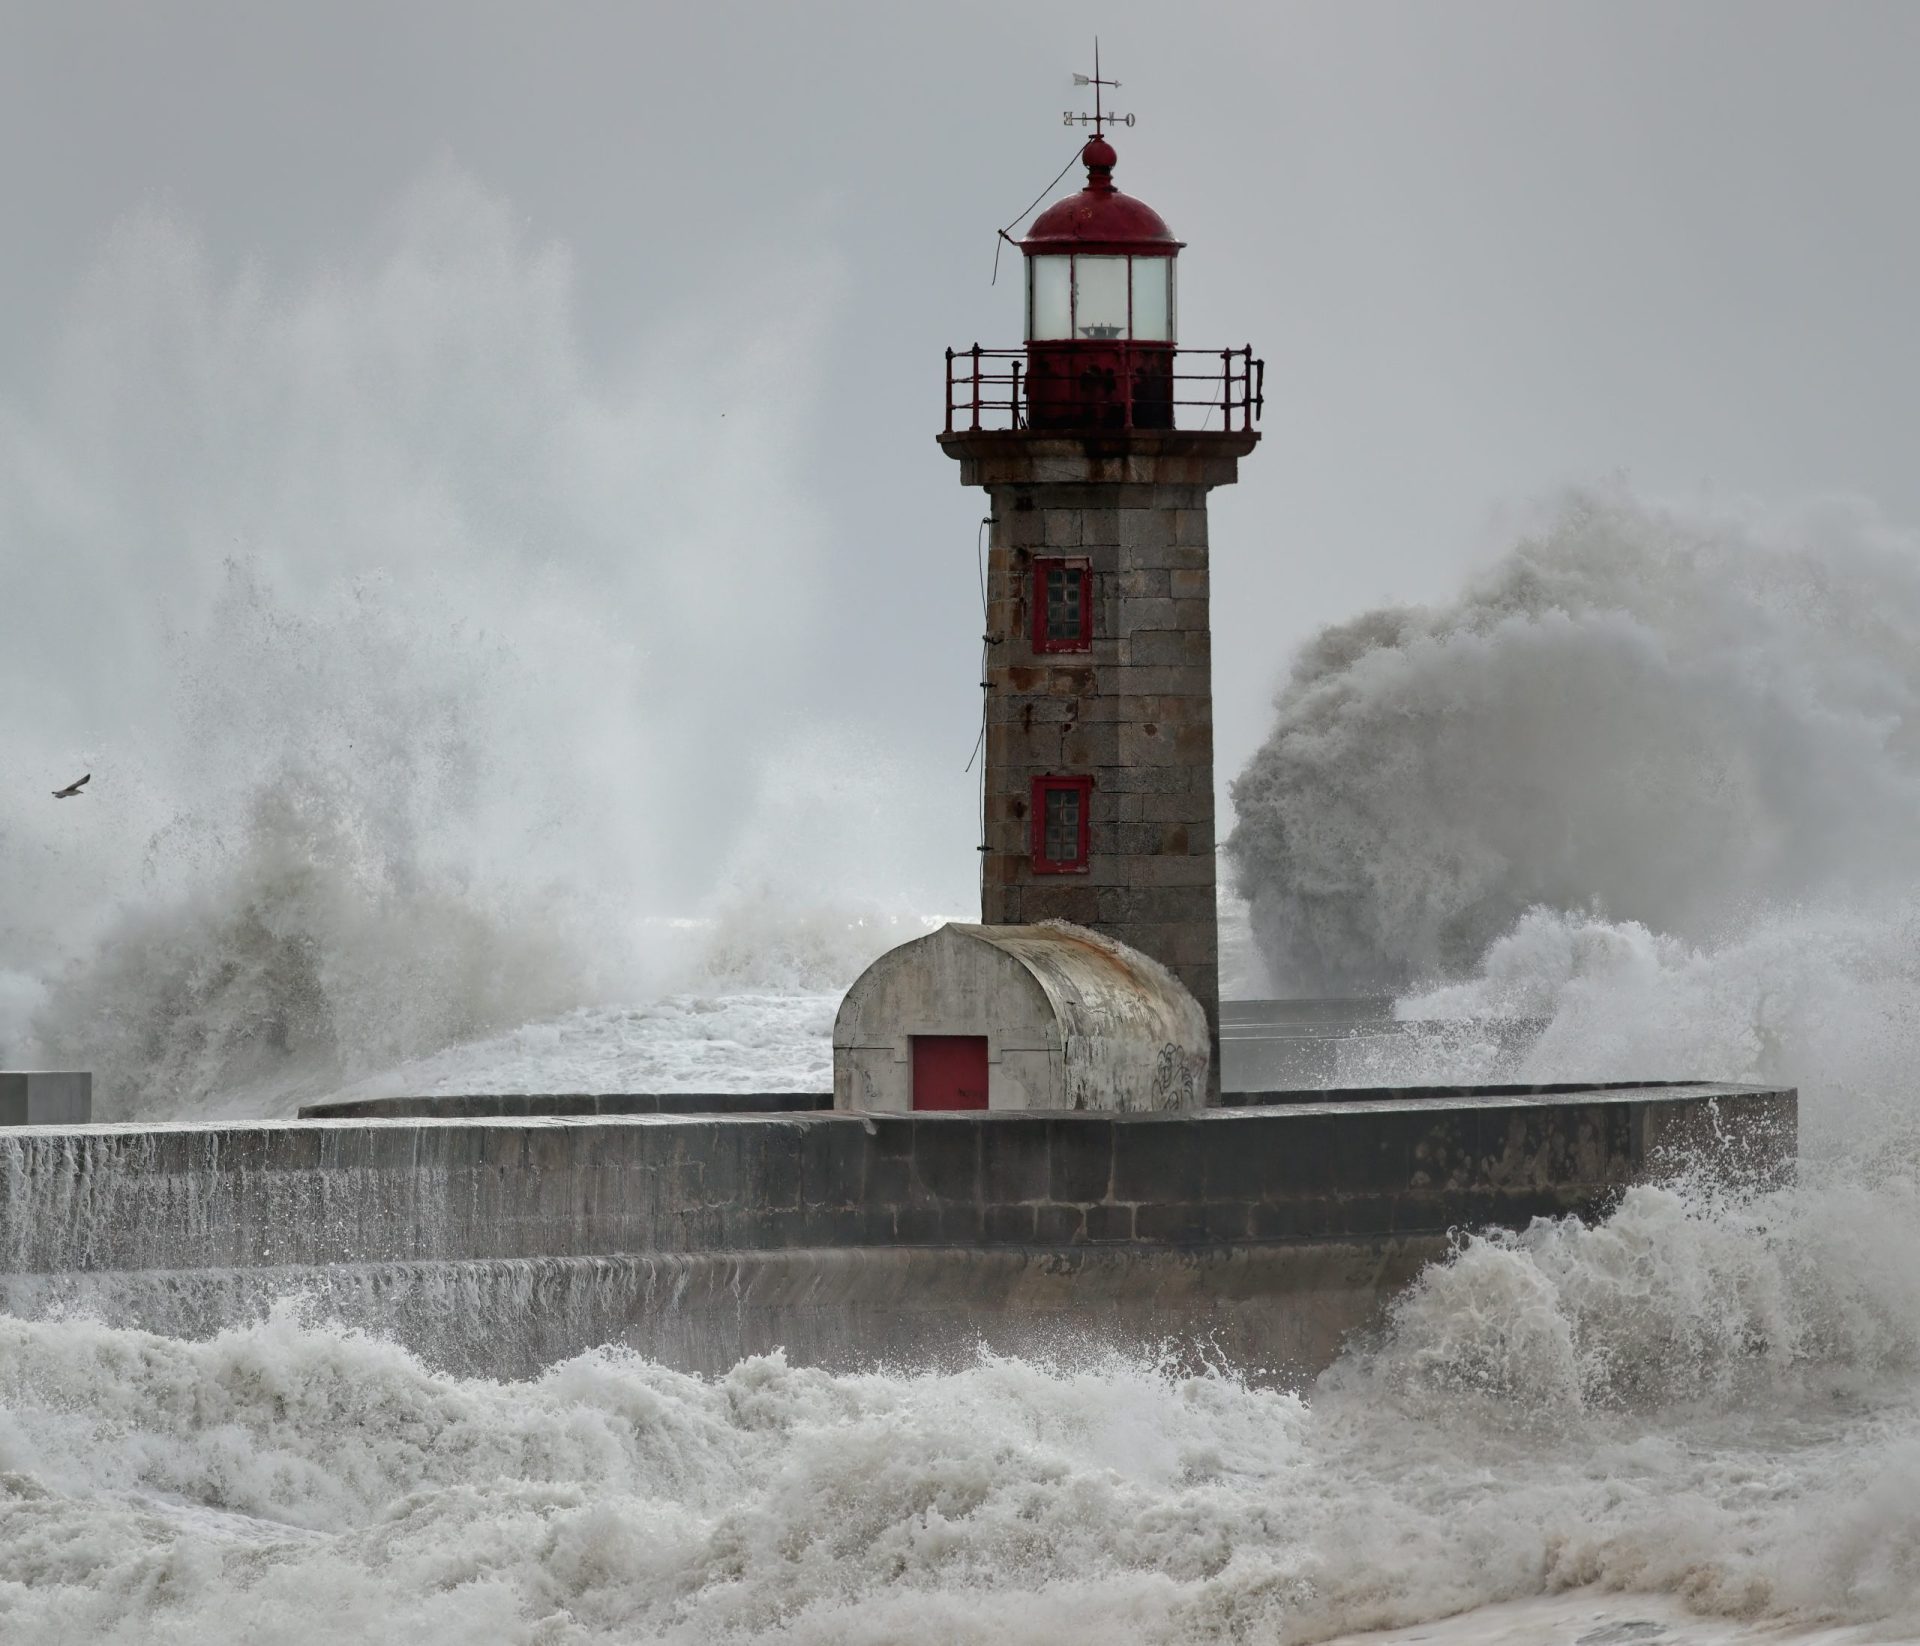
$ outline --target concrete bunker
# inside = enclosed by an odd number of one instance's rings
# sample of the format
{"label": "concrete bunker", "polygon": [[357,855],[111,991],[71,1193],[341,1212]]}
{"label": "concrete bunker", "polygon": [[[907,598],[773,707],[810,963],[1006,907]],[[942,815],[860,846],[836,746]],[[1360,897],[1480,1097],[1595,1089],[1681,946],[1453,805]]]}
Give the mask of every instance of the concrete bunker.
{"label": "concrete bunker", "polygon": [[885,1112],[934,1109],[1164,1111],[1201,1107],[1207,1101],[1210,1052],[1207,1022],[1197,999],[1160,964],[1114,938],[1060,922],[998,926],[953,923],[880,956],[853,984],[839,1010],[834,1029],[834,1107]]}

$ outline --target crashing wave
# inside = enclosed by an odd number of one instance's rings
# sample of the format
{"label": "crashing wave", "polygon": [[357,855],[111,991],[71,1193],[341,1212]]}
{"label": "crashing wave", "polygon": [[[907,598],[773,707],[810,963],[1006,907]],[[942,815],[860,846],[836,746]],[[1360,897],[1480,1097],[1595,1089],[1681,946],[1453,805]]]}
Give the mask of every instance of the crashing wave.
{"label": "crashing wave", "polygon": [[1920,875],[1920,548],[1858,507],[1833,506],[1779,519],[1661,509],[1618,489],[1574,495],[1547,513],[1536,530],[1446,607],[1376,611],[1323,632],[1297,659],[1268,739],[1232,786],[1238,822],[1226,848],[1263,952],[1284,993],[1382,993],[1466,973],[1529,907],[1597,911],[1691,942],[1713,941],[1744,925],[1757,905],[1875,897]]}

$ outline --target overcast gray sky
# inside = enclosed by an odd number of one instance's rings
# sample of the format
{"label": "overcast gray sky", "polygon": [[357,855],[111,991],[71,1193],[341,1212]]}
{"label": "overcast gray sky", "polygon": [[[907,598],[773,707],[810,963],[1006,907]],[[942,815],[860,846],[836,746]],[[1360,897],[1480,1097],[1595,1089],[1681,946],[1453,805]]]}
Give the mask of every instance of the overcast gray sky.
{"label": "overcast gray sky", "polygon": [[[771,518],[804,517],[813,596],[775,691],[783,715],[832,722],[909,777],[936,826],[903,849],[936,890],[970,886],[971,782],[960,771],[977,723],[974,528],[983,507],[936,448],[943,346],[1018,340],[1018,282],[989,286],[994,234],[1072,152],[1059,118],[1096,33],[1138,126],[1118,136],[1120,186],[1149,200],[1183,238],[1181,338],[1192,345],[1252,343],[1268,360],[1266,442],[1215,506],[1216,680],[1221,786],[1258,743],[1289,651],[1316,627],[1381,601],[1443,598],[1500,543],[1502,514],[1563,483],[1623,472],[1645,490],[1780,497],[1858,491],[1902,523],[1920,522],[1914,165],[1920,153],[1920,6],[1908,4],[1539,4],[880,4],[98,3],[0,5],[0,403],[31,408],[46,398],[65,316],[120,221],[158,209],[201,238],[213,270],[300,285],[356,258],[412,188],[451,169],[507,203],[533,243],[565,248],[585,369],[620,373],[652,338],[650,393],[707,418],[759,393],[752,369],[701,384],[703,338],[779,330],[791,284],[794,325],[818,330],[799,382],[769,381],[787,427]],[[723,751],[730,724],[692,691],[669,709]],[[741,601],[784,599],[759,568],[739,568]],[[795,370],[791,356],[767,354],[768,380]]]}

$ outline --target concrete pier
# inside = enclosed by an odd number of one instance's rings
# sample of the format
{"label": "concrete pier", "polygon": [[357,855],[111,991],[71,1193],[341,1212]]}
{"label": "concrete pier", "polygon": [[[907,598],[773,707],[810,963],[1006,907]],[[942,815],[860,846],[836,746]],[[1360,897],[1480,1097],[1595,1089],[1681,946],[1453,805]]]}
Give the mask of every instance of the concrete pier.
{"label": "concrete pier", "polygon": [[211,1330],[291,1288],[464,1369],[503,1373],[613,1339],[694,1370],[774,1347],[831,1366],[967,1351],[980,1342],[1018,1352],[1063,1334],[1127,1342],[1209,1342],[1239,1363],[1294,1378],[1316,1370],[1463,1226],[1521,1226],[1538,1215],[1602,1213],[1624,1188],[1686,1161],[1765,1181],[1792,1169],[1797,1111],[1792,1091],[1718,1085],[1376,1093],[1176,1115],[741,1115],[305,1121],[216,1126],[23,1128],[0,1136],[0,1300],[14,1310],[90,1296],[112,1317],[172,1330]]}

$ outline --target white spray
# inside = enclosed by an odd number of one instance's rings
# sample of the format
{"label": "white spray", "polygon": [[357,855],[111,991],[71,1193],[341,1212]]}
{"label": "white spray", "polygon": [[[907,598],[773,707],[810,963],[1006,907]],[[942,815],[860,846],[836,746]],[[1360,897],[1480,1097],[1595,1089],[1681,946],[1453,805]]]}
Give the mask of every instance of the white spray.
{"label": "white spray", "polygon": [[1227,850],[1281,992],[1383,992],[1465,974],[1529,907],[1598,912],[1694,943],[1731,937],[1765,904],[1875,900],[1913,885],[1920,859],[1920,545],[1855,506],[1831,505],[1784,517],[1657,508],[1618,489],[1570,497],[1450,607],[1374,612],[1325,632],[1298,658],[1269,738],[1232,788],[1239,821]]}
{"label": "white spray", "polygon": [[[417,187],[359,254],[315,277],[213,268],[191,234],[152,214],[121,227],[78,293],[38,395],[0,407],[0,717],[9,763],[0,817],[0,1058],[93,1068],[98,1114],[282,1113],[301,1097],[473,1037],[706,977],[698,937],[670,940],[647,917],[697,914],[737,932],[804,892],[819,936],[784,932],[768,983],[807,972],[809,950],[872,952],[883,910],[840,907],[845,867],[826,848],[861,832],[825,821],[872,799],[814,788],[798,799],[779,773],[838,734],[767,715],[765,681],[793,667],[818,587],[818,538],[795,443],[836,278],[830,262],[783,267],[777,305],[742,282],[716,305],[727,331],[675,313],[626,360],[588,362],[578,335],[565,250],[530,238],[509,206],[448,171]],[[710,667],[716,633],[754,670]],[[54,803],[47,791],[92,768],[83,797]],[[885,781],[883,762],[837,759]]]}

